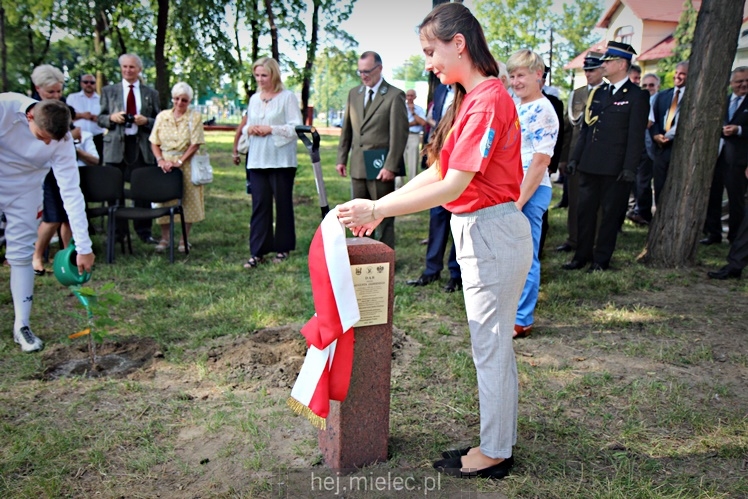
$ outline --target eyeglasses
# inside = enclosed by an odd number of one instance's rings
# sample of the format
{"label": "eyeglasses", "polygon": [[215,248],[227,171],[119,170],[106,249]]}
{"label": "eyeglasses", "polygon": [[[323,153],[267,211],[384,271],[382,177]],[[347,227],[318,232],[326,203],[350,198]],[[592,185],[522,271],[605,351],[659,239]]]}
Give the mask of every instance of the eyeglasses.
{"label": "eyeglasses", "polygon": [[179,102],[188,103],[191,101],[189,99],[185,98],[174,97],[172,100],[175,102]]}
{"label": "eyeglasses", "polygon": [[382,66],[379,63],[372,68],[368,70],[357,70],[356,73],[359,77],[363,75],[367,76],[371,74],[377,69]]}
{"label": "eyeglasses", "polygon": [[84,84],[94,84],[97,82],[94,80],[81,80],[81,83]]}
{"label": "eyeglasses", "polygon": [[642,82],[641,87],[646,88],[652,87],[656,87],[656,84],[654,83],[643,83]]}

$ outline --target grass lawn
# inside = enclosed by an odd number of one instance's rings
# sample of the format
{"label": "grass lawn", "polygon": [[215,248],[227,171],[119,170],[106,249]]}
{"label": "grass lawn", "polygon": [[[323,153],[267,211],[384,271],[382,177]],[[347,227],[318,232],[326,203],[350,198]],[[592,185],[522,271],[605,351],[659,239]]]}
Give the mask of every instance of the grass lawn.
{"label": "grass lawn", "polygon": [[[36,277],[32,329],[47,343],[43,353],[23,354],[12,339],[13,310],[6,266],[0,273],[0,498],[158,497],[179,498],[278,497],[278,477],[324,471],[313,426],[285,406],[305,350],[298,328],[314,313],[305,254],[321,216],[309,156],[301,144],[295,193],[297,249],[286,262],[245,270],[251,202],[245,191],[244,169],[231,164],[232,133],[207,134],[215,178],[206,189],[207,220],[193,226],[190,256],[178,255],[175,263],[136,240],[132,256],[117,251],[114,265],[105,264],[102,236],[93,236],[98,262],[90,285],[96,289],[110,282],[124,299],[110,312],[115,323],[101,348],[102,355],[130,359],[139,366],[124,375],[91,377],[77,370],[60,376],[61,361],[86,356],[85,339],[68,340],[66,336],[83,328],[82,307],[52,276]],[[701,248],[699,267],[674,270],[650,269],[634,262],[644,243],[647,230],[625,223],[611,271],[592,275],[559,269],[569,255],[553,253],[565,237],[566,210],[552,209],[543,267],[541,291],[533,336],[515,342],[520,380],[520,409],[515,471],[502,482],[442,478],[435,490],[350,493],[345,497],[487,497],[556,498],[748,498],[748,285],[743,281],[716,282],[706,279],[705,270],[723,265],[727,244]],[[389,460],[358,473],[435,476],[430,464],[444,449],[476,444],[479,426],[476,382],[462,295],[443,293],[440,283],[417,289],[404,284],[423,271],[428,213],[398,217]],[[331,207],[349,198],[349,181],[334,173],[336,137],[322,137],[322,163]],[[287,497],[335,497],[334,492],[306,492]],[[553,205],[561,193],[555,186]]]}

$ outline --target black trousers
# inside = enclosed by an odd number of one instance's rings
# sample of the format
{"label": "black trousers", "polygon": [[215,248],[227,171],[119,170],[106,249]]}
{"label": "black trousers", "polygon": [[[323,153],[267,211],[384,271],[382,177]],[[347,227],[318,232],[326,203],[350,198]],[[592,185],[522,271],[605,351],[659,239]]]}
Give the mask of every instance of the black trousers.
{"label": "black trousers", "polygon": [[747,216],[744,216],[743,220],[737,231],[736,236],[731,246],[727,257],[728,265],[729,267],[740,271],[748,265],[748,213]]}
{"label": "black trousers", "polygon": [[[618,182],[615,176],[598,175],[579,172],[579,195],[578,218],[578,240],[574,260],[585,263],[592,261],[604,268],[608,268],[615,248],[621,217],[625,215],[628,204],[628,200],[631,189],[631,182]],[[600,219],[598,224],[598,211]]]}
{"label": "black trousers", "polygon": [[576,249],[578,241],[578,218],[579,196],[579,182],[580,174],[575,173],[574,175],[566,175],[565,180],[568,196],[568,203],[567,224],[568,236],[565,242],[574,249]]}
{"label": "black trousers", "polygon": [[99,158],[99,165],[103,165],[103,140],[104,134],[93,135],[93,141],[97,151]]}
{"label": "black trousers", "polygon": [[[133,170],[144,167],[155,167],[155,165],[146,163],[139,148],[136,136],[125,136],[125,152],[123,161],[119,163],[108,163],[105,165],[116,167],[122,171],[124,181],[129,182]],[[140,239],[146,239],[152,236],[152,220],[133,220],[133,228]],[[126,220],[118,220],[116,228],[117,239],[124,237],[128,230]],[[150,208],[150,203],[142,201],[134,201],[133,204],[136,207]],[[124,198],[120,200],[120,204],[124,206]]]}
{"label": "black trousers", "polygon": [[[252,210],[249,241],[250,250],[252,257],[261,257],[268,253],[282,253],[289,252],[295,249],[296,241],[294,212],[293,207],[293,188],[296,171],[296,167],[284,168],[260,168],[251,170],[251,182],[250,187],[252,198]],[[273,210],[275,206],[275,224],[273,224]]]}
{"label": "black trousers", "polygon": [[710,192],[704,229],[705,234],[716,239],[722,239],[722,225],[721,221],[723,190],[727,190],[729,209],[729,225],[728,239],[732,242],[737,236],[738,230],[745,216],[745,197],[748,181],[745,176],[745,169],[740,167],[733,167],[724,160],[724,156],[720,155],[716,164]]}
{"label": "black trousers", "polygon": [[653,168],[653,161],[645,151],[642,156],[640,163],[637,169],[637,174],[635,188],[635,195],[636,201],[635,208],[635,212],[647,221],[651,221],[652,217],[652,209],[653,197],[652,190]]}
{"label": "black trousers", "polygon": [[[384,182],[377,180],[369,180],[352,178],[352,198],[358,198],[376,200],[394,191],[394,181]],[[373,234],[375,239],[387,245],[394,250],[395,246],[395,217],[387,217],[382,221]]]}

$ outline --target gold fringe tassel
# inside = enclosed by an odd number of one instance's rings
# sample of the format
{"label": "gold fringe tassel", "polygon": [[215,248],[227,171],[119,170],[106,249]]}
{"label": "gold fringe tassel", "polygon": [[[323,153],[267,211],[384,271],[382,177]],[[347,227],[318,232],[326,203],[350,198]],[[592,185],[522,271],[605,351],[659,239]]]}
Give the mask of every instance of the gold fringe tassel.
{"label": "gold fringe tassel", "polygon": [[313,426],[320,430],[326,430],[326,419],[319,416],[312,412],[312,410],[307,406],[298,401],[292,397],[289,397],[286,404],[297,414],[304,416],[310,421]]}

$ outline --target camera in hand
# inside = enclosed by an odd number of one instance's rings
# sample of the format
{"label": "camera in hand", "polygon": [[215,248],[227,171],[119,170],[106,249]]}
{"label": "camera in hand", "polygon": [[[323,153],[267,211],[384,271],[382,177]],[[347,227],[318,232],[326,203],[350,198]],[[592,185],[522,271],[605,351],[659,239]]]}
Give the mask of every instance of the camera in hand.
{"label": "camera in hand", "polygon": [[124,126],[125,128],[129,128],[133,125],[135,117],[131,114],[125,114],[124,119]]}

